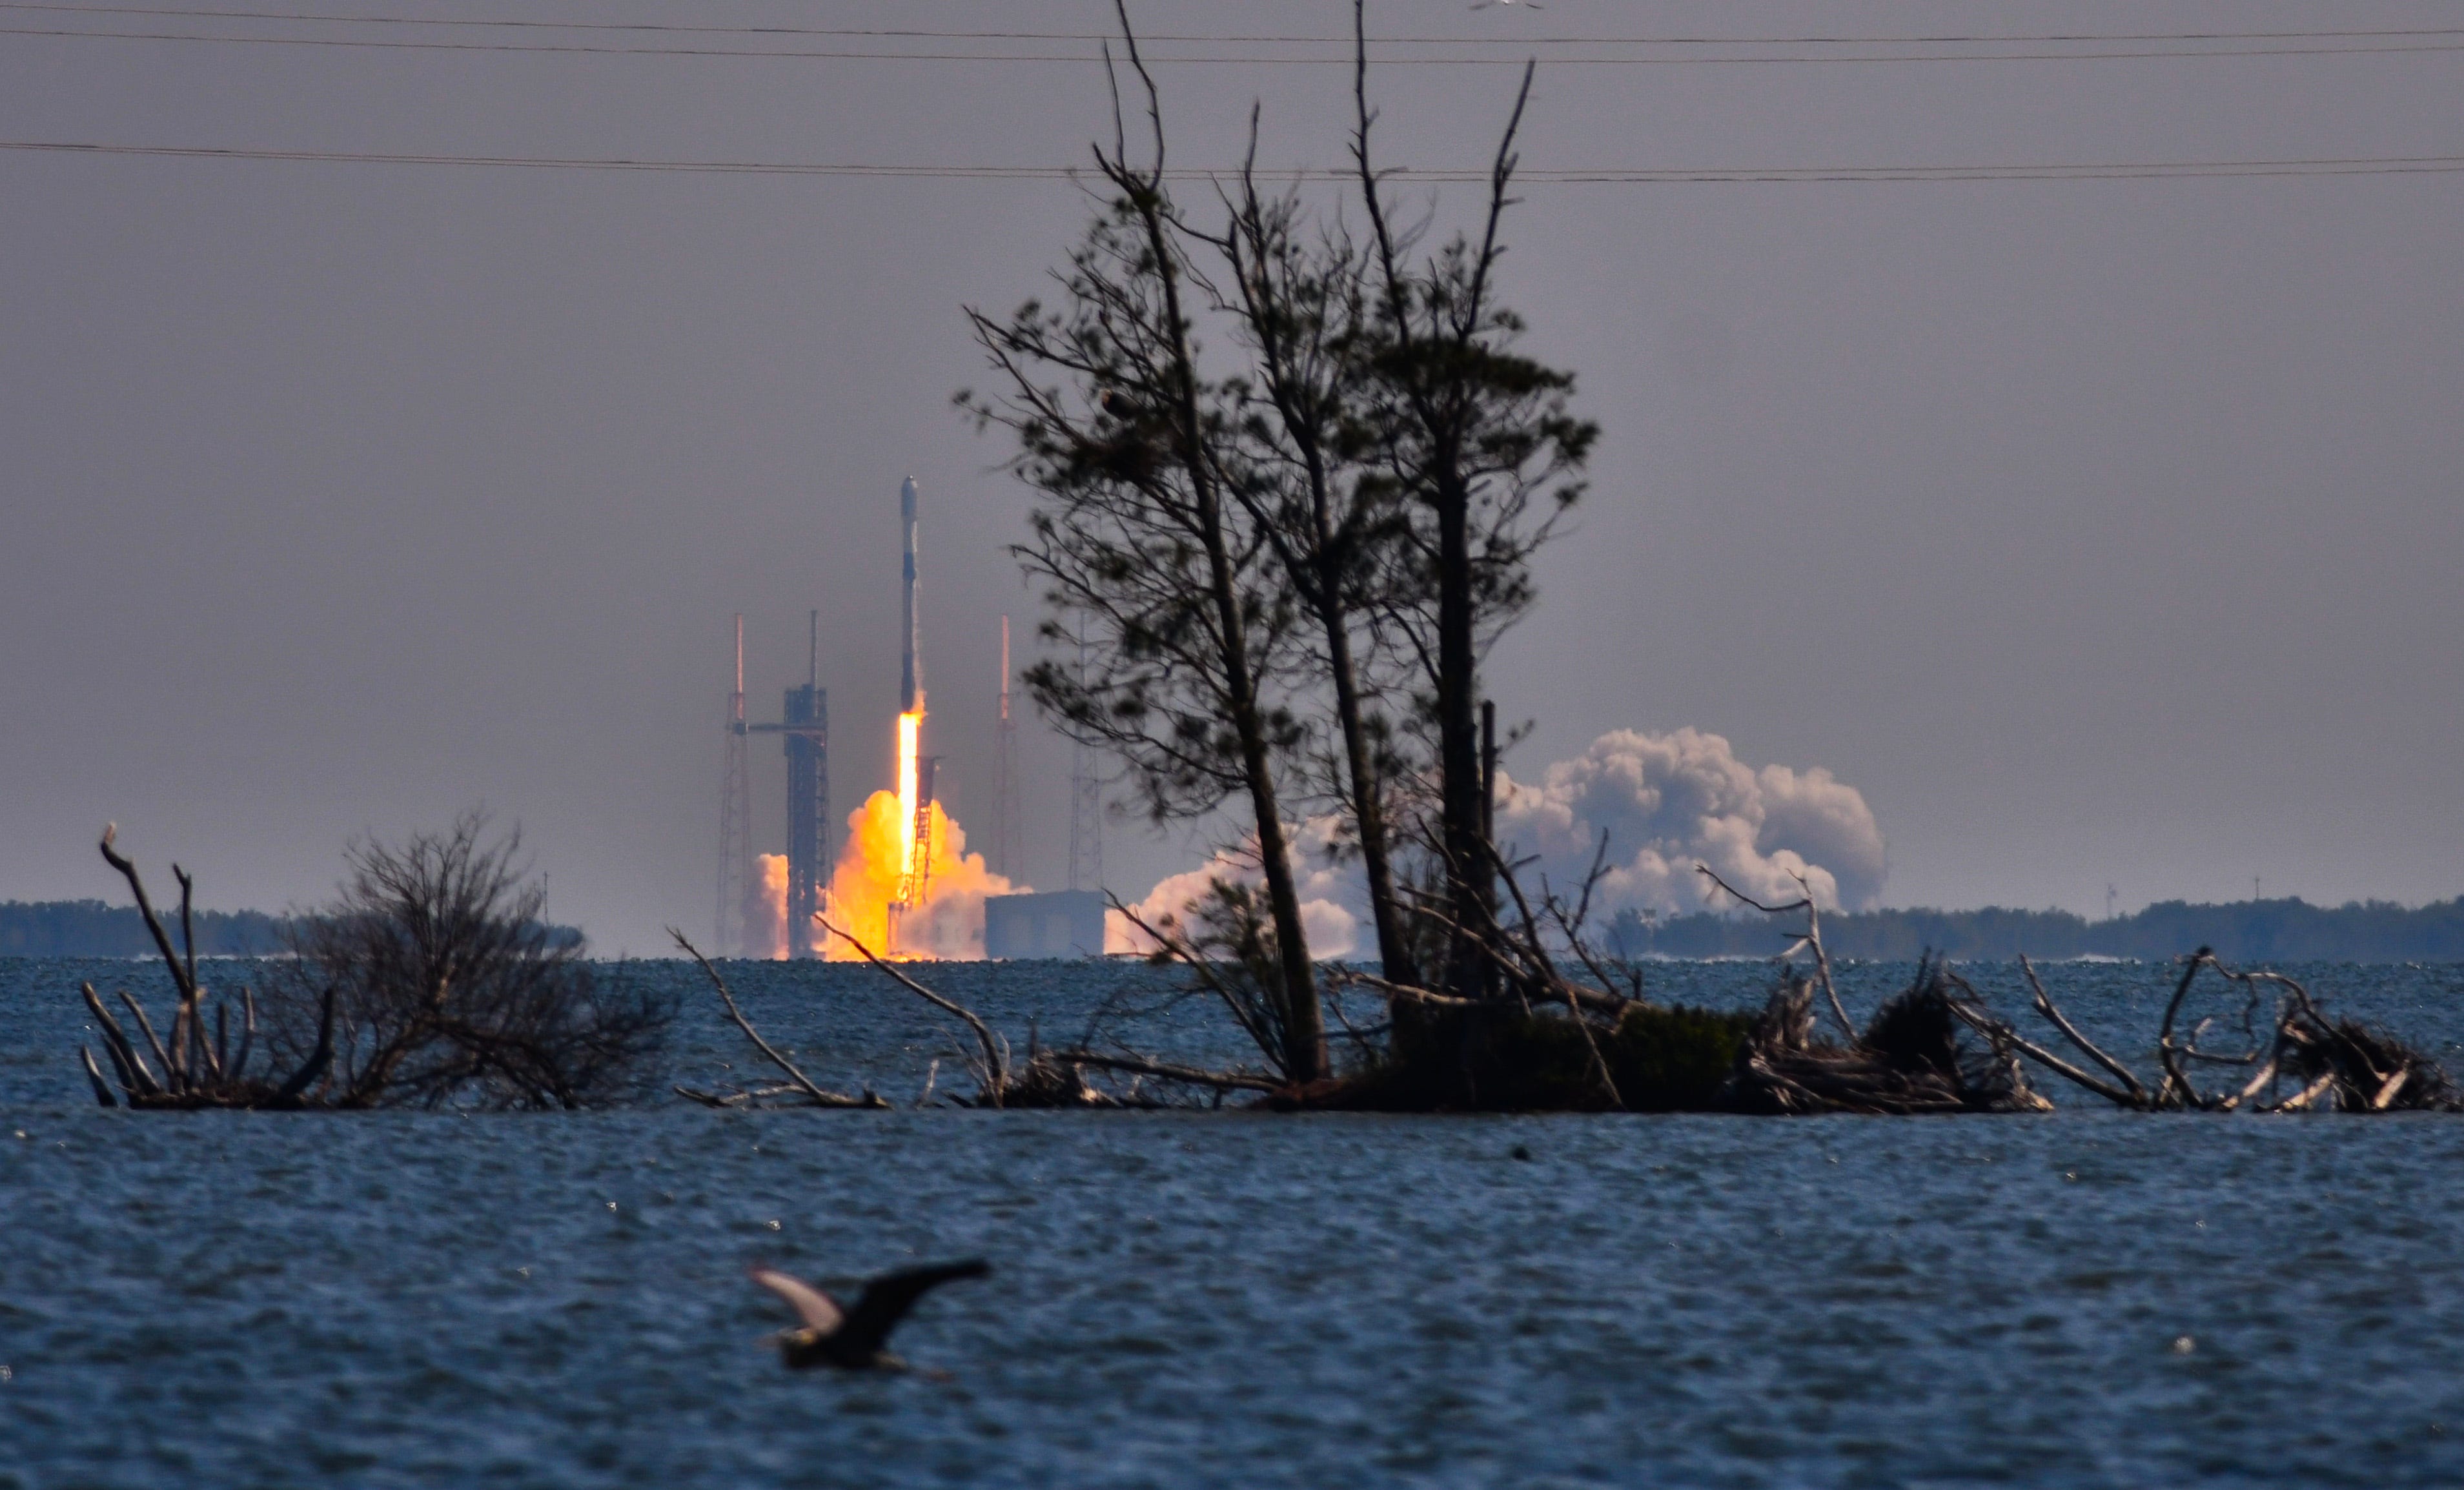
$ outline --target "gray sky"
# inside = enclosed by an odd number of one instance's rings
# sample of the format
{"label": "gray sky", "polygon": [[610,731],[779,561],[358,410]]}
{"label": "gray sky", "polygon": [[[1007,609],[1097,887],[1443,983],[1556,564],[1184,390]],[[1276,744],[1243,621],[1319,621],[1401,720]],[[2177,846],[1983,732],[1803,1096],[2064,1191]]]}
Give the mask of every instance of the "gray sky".
{"label": "gray sky", "polygon": [[[710,922],[729,615],[746,612],[756,715],[804,671],[804,611],[820,608],[840,812],[884,779],[897,684],[896,487],[923,485],[926,664],[946,795],[964,823],[988,826],[998,617],[1034,611],[1003,552],[1027,506],[947,401],[982,377],[958,307],[1006,308],[1037,289],[1085,212],[1067,182],[803,178],[0,153],[0,900],[112,893],[92,837],[107,818],[149,865],[179,855],[209,905],[279,907],[324,893],[347,836],[436,824],[477,801],[524,825],[561,914],[615,952]],[[1606,429],[1578,533],[1543,562],[1543,604],[1492,668],[1505,712],[1538,723],[1508,767],[1526,777],[1614,728],[1719,732],[1750,762],[1827,767],[1866,794],[1889,841],[1891,904],[2123,906],[2172,897],[2444,898],[2463,891],[2464,586],[2463,174],[2318,178],[1533,186],[1512,221],[1507,293]],[[343,151],[972,165],[1070,165],[1109,121],[1094,64],[615,55],[58,39],[16,32],[77,29],[538,43],[745,46],[742,38],[203,22],[0,9],[0,139]],[[2417,157],[2464,154],[2464,51],[2361,55],[1544,67],[1524,154],[1530,168],[1846,166]],[[2358,3],[1551,5],[1547,11],[1388,0],[1374,30],[1479,37],[1591,35],[2278,31],[2457,26],[2453,6]],[[1258,97],[1269,163],[1338,164],[1349,77],[1340,67],[1215,61],[1162,69],[1177,162],[1226,164]],[[697,4],[561,0],[561,19],[1101,32],[1095,0]],[[1514,86],[1510,68],[1391,66],[1374,76],[1389,161],[1426,168],[1482,164]],[[1339,33],[1343,5],[1134,6],[1150,33]],[[1029,877],[1064,877],[1066,750],[1027,734]],[[1116,828],[1107,876],[1133,895],[1195,854]],[[539,16],[492,0],[300,0],[329,14]],[[756,746],[757,847],[781,838],[776,748]]]}

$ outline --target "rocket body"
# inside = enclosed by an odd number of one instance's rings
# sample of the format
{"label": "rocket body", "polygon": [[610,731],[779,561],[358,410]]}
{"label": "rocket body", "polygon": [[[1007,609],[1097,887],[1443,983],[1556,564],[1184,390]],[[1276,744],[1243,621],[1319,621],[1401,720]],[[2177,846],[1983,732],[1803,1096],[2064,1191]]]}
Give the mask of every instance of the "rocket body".
{"label": "rocket body", "polygon": [[903,482],[901,491],[903,648],[900,711],[896,723],[896,789],[900,817],[900,885],[896,903],[905,905],[919,893],[916,835],[920,812],[925,808],[919,778],[920,732],[925,708],[919,659],[919,625],[916,602],[917,575],[916,542],[917,489],[912,476]]}
{"label": "rocket body", "polygon": [[917,487],[912,476],[903,481],[901,492],[901,517],[903,540],[902,614],[904,642],[900,712],[911,713],[920,711],[923,693],[919,659],[919,621],[917,611]]}

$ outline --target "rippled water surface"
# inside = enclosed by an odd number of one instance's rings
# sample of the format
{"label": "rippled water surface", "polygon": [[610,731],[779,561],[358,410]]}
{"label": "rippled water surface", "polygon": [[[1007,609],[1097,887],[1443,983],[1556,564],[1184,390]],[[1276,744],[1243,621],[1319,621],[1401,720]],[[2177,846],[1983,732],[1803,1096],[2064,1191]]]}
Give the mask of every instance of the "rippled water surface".
{"label": "rippled water surface", "polygon": [[[161,992],[140,964],[0,963],[0,1485],[2464,1485],[2464,1119],[2123,1117],[2070,1100],[2052,1117],[1934,1119],[1275,1117],[1242,1113],[715,1113],[676,1101],[587,1116],[138,1114],[97,1110],[73,1062],[84,976]],[[825,1277],[980,1253],[997,1274],[929,1297],[897,1343],[948,1382],[789,1373],[756,1341],[783,1319],[741,1271],[758,1259]],[[912,1099],[950,1032],[861,969],[742,969],[748,1010],[825,1081]],[[2410,1035],[2464,1072],[2464,968],[2309,969],[2337,1004]],[[1011,1030],[1073,1036],[1099,992],[1140,974],[1054,966],[949,970],[945,983]],[[2145,1038],[2162,1002],[2162,969],[2072,964],[2052,972],[2084,1023]],[[723,1078],[741,1051],[676,966],[634,967],[693,998],[671,1063],[678,1080]],[[1725,1005],[1759,1000],[1768,970],[1727,963],[1661,969],[1662,995]],[[1907,971],[1876,966],[1850,978],[1867,1006]]]}

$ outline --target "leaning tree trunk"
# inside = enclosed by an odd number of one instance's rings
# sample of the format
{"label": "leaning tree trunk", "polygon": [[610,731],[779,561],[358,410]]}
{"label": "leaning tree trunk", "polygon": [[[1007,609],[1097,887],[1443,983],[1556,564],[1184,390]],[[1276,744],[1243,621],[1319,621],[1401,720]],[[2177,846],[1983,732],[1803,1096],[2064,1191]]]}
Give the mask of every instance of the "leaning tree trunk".
{"label": "leaning tree trunk", "polygon": [[1177,268],[1179,262],[1154,186],[1125,181],[1155,260],[1163,301],[1179,457],[1191,480],[1221,652],[1227,707],[1242,758],[1243,784],[1250,799],[1282,975],[1286,1073],[1295,1084],[1316,1081],[1327,1070],[1324,1019],[1305,933],[1258,693],[1219,491],[1205,449],[1196,375]]}

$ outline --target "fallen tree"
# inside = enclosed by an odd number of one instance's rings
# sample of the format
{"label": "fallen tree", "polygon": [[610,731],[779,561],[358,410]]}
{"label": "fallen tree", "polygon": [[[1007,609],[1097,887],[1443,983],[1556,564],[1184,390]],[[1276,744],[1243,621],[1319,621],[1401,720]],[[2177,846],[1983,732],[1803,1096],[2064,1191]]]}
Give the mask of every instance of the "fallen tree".
{"label": "fallen tree", "polygon": [[[1803,913],[1805,929],[1780,959],[1807,950],[1837,1023],[1855,1037],[1844,1046],[1814,1039],[1813,983],[1788,971],[1756,1030],[1728,1098],[1737,1110],[1873,1112],[2050,1110],[2052,1104],[2028,1086],[2023,1061],[2125,1109],[2143,1111],[2464,1111],[2464,1097],[2433,1059],[2395,1037],[2349,1018],[2329,1018],[2303,984],[2282,973],[2232,969],[2203,946],[2185,958],[2156,1034],[2151,1077],[2095,1043],[2052,998],[2029,957],[2017,958],[2034,1008],[2072,1055],[2030,1039],[1999,1016],[1968,979],[1927,955],[1909,990],[1884,1005],[1863,1033],[1856,1035],[1835,988],[1814,896],[1779,906],[1756,902],[1698,866],[1717,887],[1767,914]],[[2193,992],[2210,973],[2239,998],[2239,1010],[2185,1022]],[[2218,1051],[2205,1042],[2220,1022],[2243,1034],[2236,1047]],[[2224,1085],[2202,1085],[2200,1070],[2235,1073]],[[1956,1039],[1961,1026],[1986,1042],[1981,1051]]]}
{"label": "fallen tree", "polygon": [[[1751,1032],[1720,1107],[1727,1110],[1787,1114],[1836,1112],[1887,1115],[2047,1111],[2054,1106],[2031,1088],[2013,1042],[2000,1036],[1989,1020],[1972,1020],[1963,1005],[1973,1001],[1972,992],[1927,957],[1908,989],[1882,1004],[1867,1026],[1843,1044],[1823,1041],[1815,1035],[1812,981],[1788,973]],[[1981,1050],[1967,1037],[1972,1028],[1984,1032],[1987,1043]]]}
{"label": "fallen tree", "polygon": [[[2149,1078],[2091,1041],[2053,1000],[2027,956],[2018,958],[2035,1011],[2088,1066],[2025,1039],[1971,1000],[1961,1017],[2035,1063],[2121,1107],[2144,1111],[2287,1112],[2323,1110],[2368,1113],[2398,1111],[2464,1111],[2464,1097],[2434,1059],[2384,1031],[2348,1018],[2329,1018],[2304,985],[2280,972],[2235,970],[2202,946],[2186,959],[2157,1033],[2154,1054],[2157,1074]],[[2217,1051],[2203,1043],[2219,1020],[2212,1015],[2184,1028],[2186,1007],[2203,974],[2211,973],[2240,996],[2241,1009],[2230,1021],[2243,1032],[2238,1048]],[[2203,1069],[2235,1072],[2241,1080],[2205,1086],[2194,1073]],[[2275,995],[2263,1034],[2255,1019]]]}

